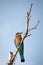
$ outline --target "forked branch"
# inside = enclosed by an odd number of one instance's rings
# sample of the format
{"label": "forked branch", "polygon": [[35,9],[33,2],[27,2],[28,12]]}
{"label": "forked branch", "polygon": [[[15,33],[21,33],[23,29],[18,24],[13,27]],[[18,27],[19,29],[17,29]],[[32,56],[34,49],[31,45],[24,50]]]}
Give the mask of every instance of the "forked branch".
{"label": "forked branch", "polygon": [[18,52],[22,45],[22,43],[25,39],[27,37],[31,35],[32,34],[28,35],[28,32],[33,29],[37,29],[35,28],[37,27],[39,23],[38,21],[37,25],[30,29],[29,30],[29,25],[30,15],[32,7],[32,4],[31,4],[29,12],[27,12],[27,16],[26,27],[26,31],[21,41],[21,42],[20,46],[19,46],[14,54],[13,54],[12,58],[8,61],[8,65],[13,65],[14,60]]}

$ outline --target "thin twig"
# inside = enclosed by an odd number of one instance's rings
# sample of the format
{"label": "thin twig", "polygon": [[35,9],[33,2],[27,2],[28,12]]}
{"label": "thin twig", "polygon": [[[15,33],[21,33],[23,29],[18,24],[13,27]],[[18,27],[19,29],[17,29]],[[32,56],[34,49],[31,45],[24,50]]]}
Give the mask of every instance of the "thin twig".
{"label": "thin twig", "polygon": [[37,29],[38,24],[39,26],[40,21],[38,21],[36,25],[28,30],[30,32],[32,30]]}

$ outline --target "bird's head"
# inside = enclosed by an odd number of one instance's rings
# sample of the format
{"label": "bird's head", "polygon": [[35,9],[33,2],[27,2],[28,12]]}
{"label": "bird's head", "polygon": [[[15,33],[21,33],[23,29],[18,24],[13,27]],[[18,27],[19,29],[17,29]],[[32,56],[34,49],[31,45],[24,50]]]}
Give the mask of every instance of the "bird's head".
{"label": "bird's head", "polygon": [[17,32],[16,35],[16,37],[21,37],[21,34],[24,32]]}

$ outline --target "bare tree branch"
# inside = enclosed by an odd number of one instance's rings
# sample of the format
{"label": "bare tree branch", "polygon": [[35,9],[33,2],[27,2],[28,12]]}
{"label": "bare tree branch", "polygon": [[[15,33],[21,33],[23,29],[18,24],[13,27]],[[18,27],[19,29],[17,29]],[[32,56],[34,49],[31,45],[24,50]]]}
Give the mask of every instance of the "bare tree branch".
{"label": "bare tree branch", "polygon": [[30,31],[36,29],[37,29],[38,24],[39,26],[40,21],[38,21],[36,25],[27,31]]}
{"label": "bare tree branch", "polygon": [[36,29],[37,25],[38,26],[39,22],[38,22],[36,26],[32,27],[34,28],[29,29],[29,25],[30,15],[32,7],[33,4],[31,4],[29,12],[27,12],[27,16],[26,27],[26,31],[21,41],[21,43],[19,47],[18,47],[16,51],[13,55],[11,59],[8,61],[8,65],[13,65],[13,63],[18,52],[22,45],[22,43],[25,39],[27,37],[31,35],[32,34],[28,35],[28,32],[34,29]]}
{"label": "bare tree branch", "polygon": [[28,13],[27,11],[27,16],[30,16],[31,11],[33,4],[33,2],[30,7],[30,9]]}
{"label": "bare tree branch", "polygon": [[18,52],[21,47],[22,43],[27,36],[28,34],[29,23],[31,10],[32,8],[32,4],[31,4],[29,12],[27,12],[27,17],[26,26],[26,30],[25,34],[22,39],[21,42],[20,46],[18,47],[16,51],[13,55],[13,57],[9,60],[8,65],[12,65],[15,58]]}

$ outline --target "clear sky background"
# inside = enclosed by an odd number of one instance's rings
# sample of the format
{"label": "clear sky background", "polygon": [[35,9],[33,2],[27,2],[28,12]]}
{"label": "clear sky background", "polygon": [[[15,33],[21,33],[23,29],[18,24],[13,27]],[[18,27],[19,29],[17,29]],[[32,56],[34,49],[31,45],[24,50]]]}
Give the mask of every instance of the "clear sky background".
{"label": "clear sky background", "polygon": [[10,51],[15,52],[16,49],[14,43],[14,39],[15,33],[19,31],[24,33],[25,32],[26,20],[26,12],[29,11],[30,4],[33,3],[33,6],[31,14],[30,25],[29,23],[30,28],[35,24],[36,24],[38,20],[40,20],[40,24],[38,25],[38,29],[30,32],[28,32],[32,34],[32,35],[26,39],[25,38],[24,45],[24,50],[25,62],[23,63],[20,62],[20,57],[18,52],[15,62],[15,65],[43,65],[43,0],[0,0],[0,65],[6,65],[7,61],[8,63],[8,59],[9,53]]}

